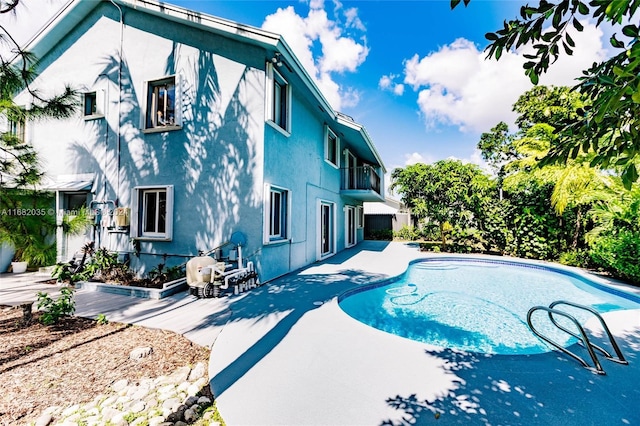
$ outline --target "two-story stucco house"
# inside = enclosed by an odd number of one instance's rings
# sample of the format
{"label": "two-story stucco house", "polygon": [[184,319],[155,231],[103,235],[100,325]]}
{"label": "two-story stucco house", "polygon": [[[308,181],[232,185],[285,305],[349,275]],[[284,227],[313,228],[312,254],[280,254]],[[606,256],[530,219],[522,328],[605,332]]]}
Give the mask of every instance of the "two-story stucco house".
{"label": "two-story stucco house", "polygon": [[[333,110],[281,36],[263,30],[151,0],[75,1],[69,3],[26,47],[41,59],[39,75],[32,87],[47,93],[60,91],[67,82],[80,91],[82,107],[72,119],[26,123],[25,136],[38,150],[52,191],[56,191],[58,210],[70,210],[85,204],[98,212],[95,226],[82,240],[93,238],[99,246],[129,254],[132,266],[142,274],[165,260],[168,265],[182,263],[201,251],[208,251],[227,242],[234,231],[247,237],[242,254],[254,263],[262,281],[269,280],[357,244],[363,237],[363,201],[382,201],[384,166],[365,128],[349,117]],[[58,258],[69,259],[81,243],[58,232]],[[29,94],[23,93],[17,97],[18,104],[29,104]]]}

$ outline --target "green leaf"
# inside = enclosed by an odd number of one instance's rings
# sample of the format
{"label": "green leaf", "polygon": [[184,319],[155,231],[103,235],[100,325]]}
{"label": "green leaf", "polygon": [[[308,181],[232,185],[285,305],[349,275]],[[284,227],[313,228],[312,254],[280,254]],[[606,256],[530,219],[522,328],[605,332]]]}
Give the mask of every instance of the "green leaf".
{"label": "green leaf", "polygon": [[462,0],[452,0],[450,1],[450,5],[451,9],[453,9],[457,6],[458,6],[461,1]]}
{"label": "green leaf", "polygon": [[628,25],[624,27],[623,26],[622,33],[625,35],[633,38],[638,37],[638,27],[634,25]]}
{"label": "green leaf", "polygon": [[582,24],[579,22],[577,18],[574,18],[573,21],[573,25],[576,30],[580,32],[582,32],[584,28]]}
{"label": "green leaf", "polygon": [[568,45],[572,47],[575,47],[575,43],[574,41],[568,33],[567,33],[565,38]]}
{"label": "green leaf", "polygon": [[626,167],[622,173],[621,177],[624,185],[626,189],[631,189],[632,184],[638,180],[638,173],[635,164],[631,163]]}
{"label": "green leaf", "polygon": [[583,15],[587,15],[589,13],[589,9],[587,5],[581,2],[580,2],[578,6],[578,12]]}
{"label": "green leaf", "polygon": [[561,21],[562,19],[562,10],[561,8],[557,8],[553,16],[552,24],[555,29],[558,29]]}
{"label": "green leaf", "polygon": [[573,50],[569,48],[569,46],[565,43],[563,41],[563,47],[566,53],[566,54],[571,56],[573,54]]}
{"label": "green leaf", "polygon": [[610,41],[610,43],[613,47],[618,48],[623,48],[625,47],[624,43],[620,41],[616,38],[616,34],[615,33],[611,36]]}
{"label": "green leaf", "polygon": [[489,32],[485,34],[485,38],[490,41],[494,41],[499,39],[498,35],[494,33]]}
{"label": "green leaf", "polygon": [[599,82],[610,85],[615,85],[615,81],[611,76],[607,75],[598,75],[597,78]]}

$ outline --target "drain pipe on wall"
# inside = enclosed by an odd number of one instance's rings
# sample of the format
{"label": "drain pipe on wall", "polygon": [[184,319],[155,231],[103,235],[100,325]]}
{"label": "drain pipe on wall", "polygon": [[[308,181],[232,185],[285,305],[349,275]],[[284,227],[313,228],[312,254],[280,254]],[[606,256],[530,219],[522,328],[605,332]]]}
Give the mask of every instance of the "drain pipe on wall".
{"label": "drain pipe on wall", "polygon": [[117,143],[116,147],[117,165],[117,179],[116,192],[115,207],[119,206],[121,176],[121,119],[122,87],[122,64],[123,46],[124,24],[124,14],[122,9],[114,0],[110,0],[110,3],[118,9],[120,16],[120,35],[118,59],[118,103],[117,126]]}

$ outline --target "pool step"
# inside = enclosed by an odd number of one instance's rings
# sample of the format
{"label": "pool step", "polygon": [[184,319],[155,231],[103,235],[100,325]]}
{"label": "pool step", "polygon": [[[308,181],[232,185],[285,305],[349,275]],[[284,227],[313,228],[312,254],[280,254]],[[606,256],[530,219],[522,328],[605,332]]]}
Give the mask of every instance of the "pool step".
{"label": "pool step", "polygon": [[[624,365],[628,364],[608,327],[599,312],[591,307],[561,300],[552,303],[548,306],[534,306],[528,311],[527,318],[527,322],[529,327],[534,334],[557,349],[575,359],[579,362],[586,368],[600,375],[605,375],[606,373],[602,367],[593,349],[595,349],[602,353],[608,360]],[[578,339],[587,350],[593,362],[594,366],[592,367],[582,358],[551,339],[537,330],[533,325],[531,319],[533,313],[540,310],[546,311],[551,322],[559,329]],[[555,309],[560,305],[564,305],[569,306],[590,312],[599,320],[618,358],[615,358],[607,351],[589,340],[582,326],[576,318],[563,310]],[[554,316],[555,314],[566,318],[573,322],[580,334],[574,332],[559,324]]]}

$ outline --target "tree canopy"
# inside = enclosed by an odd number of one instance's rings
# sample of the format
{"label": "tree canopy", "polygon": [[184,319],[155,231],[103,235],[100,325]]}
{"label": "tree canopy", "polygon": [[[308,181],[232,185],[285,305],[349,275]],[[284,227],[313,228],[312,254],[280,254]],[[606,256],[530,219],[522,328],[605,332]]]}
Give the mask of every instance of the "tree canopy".
{"label": "tree canopy", "polygon": [[[537,6],[523,5],[520,10],[520,18],[504,21],[503,28],[485,35],[489,43],[486,49],[487,57],[499,60],[503,51],[531,44],[534,50],[534,54],[525,54],[524,71],[533,84],[537,84],[541,75],[563,54],[572,55],[577,45],[567,30],[572,27],[578,31],[584,30],[580,18],[593,18],[597,27],[605,21],[620,30],[610,37],[610,45],[619,52],[606,60],[594,64],[577,77],[578,83],[575,89],[586,97],[585,105],[577,110],[575,115],[563,117],[555,124],[557,137],[544,160],[546,164],[575,158],[582,152],[593,151],[592,165],[605,167],[621,167],[621,177],[627,189],[638,179],[637,161],[640,149],[640,29],[638,25],[630,23],[640,7],[640,0],[563,0],[557,1],[539,0]],[[451,8],[457,7],[462,0],[451,0]],[[464,4],[468,5],[471,0],[463,0]]]}
{"label": "tree canopy", "polygon": [[[57,93],[45,95],[30,86],[38,74],[38,61],[36,57],[24,49],[0,21],[0,114],[0,120],[7,128],[0,128],[0,212],[0,242],[7,243],[15,249],[14,259],[27,261],[32,265],[46,265],[55,260],[56,243],[48,237],[56,230],[55,216],[39,214],[15,214],[24,211],[44,211],[53,201],[53,196],[39,193],[37,184],[41,182],[43,174],[39,165],[37,153],[28,140],[28,134],[25,130],[30,121],[41,119],[57,119],[71,116],[78,106],[77,93],[69,86],[64,87]],[[0,17],[15,13],[22,2],[21,0],[0,0]],[[15,96],[23,94],[19,105],[15,100]]]}
{"label": "tree canopy", "polygon": [[460,225],[466,227],[471,223],[476,223],[481,211],[481,201],[483,196],[492,185],[489,179],[476,164],[464,164],[458,160],[442,160],[430,165],[420,163],[396,169],[392,172],[392,190],[397,189],[402,195],[402,201],[412,209],[412,214],[420,219],[426,219],[439,227],[442,239],[447,230],[453,226]]}
{"label": "tree canopy", "polygon": [[[36,153],[24,138],[24,128],[29,120],[48,118],[68,118],[78,106],[77,93],[69,86],[64,87],[59,93],[49,96],[45,96],[30,86],[37,76],[38,61],[36,57],[24,49],[0,22],[0,44],[3,48],[0,58],[0,115],[4,117],[9,125],[7,131],[0,132],[0,182],[3,186],[22,187],[35,184],[41,179],[41,173],[38,166]],[[0,15],[15,14],[22,0],[0,1]],[[13,98],[23,90],[28,93],[28,105],[17,105]]]}

